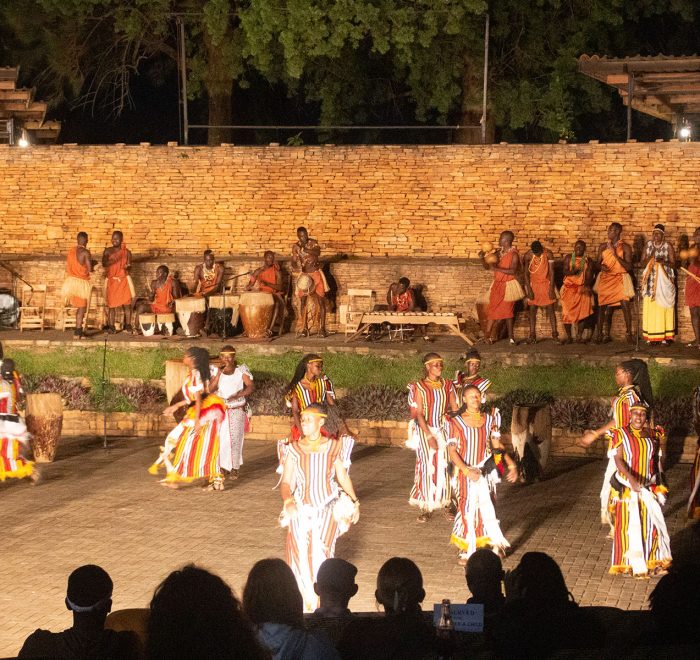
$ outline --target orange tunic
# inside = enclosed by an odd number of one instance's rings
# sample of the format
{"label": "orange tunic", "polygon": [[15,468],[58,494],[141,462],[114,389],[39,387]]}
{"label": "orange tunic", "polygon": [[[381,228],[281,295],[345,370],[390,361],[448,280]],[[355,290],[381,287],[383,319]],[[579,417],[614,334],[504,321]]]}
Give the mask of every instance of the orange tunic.
{"label": "orange tunic", "polygon": [[[66,265],[66,275],[87,281],[90,281],[90,266],[80,263],[77,257],[78,246],[74,246],[68,251]],[[87,306],[87,299],[73,296],[69,298],[70,305],[77,308],[82,308]]]}
{"label": "orange tunic", "polygon": [[[685,289],[685,299],[687,307],[700,307],[700,283],[693,278],[688,276],[686,280]],[[697,260],[689,264],[688,271],[700,279],[700,260]]]}
{"label": "orange tunic", "polygon": [[547,252],[543,252],[539,257],[533,255],[528,265],[530,287],[534,295],[534,299],[526,298],[527,305],[535,306],[548,306],[554,303],[554,299],[550,298],[551,284],[551,275]]}
{"label": "orange tunic", "polygon": [[277,282],[277,275],[280,270],[280,266],[276,263],[271,266],[263,270],[258,274],[257,279],[252,281],[257,281],[259,292],[274,293],[279,292],[274,286]]}
{"label": "orange tunic", "polygon": [[563,283],[560,293],[562,308],[562,320],[564,324],[574,324],[590,316],[593,311],[593,301],[591,292],[585,290],[585,283],[589,267],[589,260],[585,257],[575,257],[574,269],[581,271],[577,274],[571,274],[564,277]]}
{"label": "orange tunic", "polygon": [[172,313],[174,309],[173,282],[173,278],[172,275],[168,275],[164,284],[154,292],[154,300],[151,304],[152,313],[157,314],[163,314]]}
{"label": "orange tunic", "polygon": [[[496,271],[494,274],[494,280],[490,290],[487,317],[490,320],[498,320],[512,318],[514,315],[514,309],[515,301],[505,301],[506,286],[509,281],[516,279],[514,275],[507,274]],[[510,268],[517,251],[513,248],[500,258],[497,264],[498,268]]]}
{"label": "orange tunic", "polygon": [[[611,249],[607,247],[602,254],[602,264],[608,267],[609,271],[601,271],[598,278],[597,286],[598,304],[601,306],[619,306],[622,301],[630,299],[626,293],[623,278],[628,273],[615,257]],[[615,251],[620,258],[623,258],[624,252],[623,247],[625,244],[620,240],[615,247]]]}
{"label": "orange tunic", "polygon": [[105,270],[106,282],[106,302],[108,308],[115,308],[130,305],[132,301],[132,297],[131,286],[128,278],[127,265],[128,255],[126,247],[122,244],[119,254],[119,259],[109,265]]}

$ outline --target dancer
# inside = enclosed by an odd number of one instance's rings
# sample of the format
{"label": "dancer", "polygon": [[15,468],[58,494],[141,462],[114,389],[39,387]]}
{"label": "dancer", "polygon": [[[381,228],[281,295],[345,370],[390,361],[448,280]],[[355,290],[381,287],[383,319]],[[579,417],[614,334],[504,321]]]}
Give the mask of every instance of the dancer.
{"label": "dancer", "polygon": [[608,462],[600,494],[601,524],[609,524],[612,532],[613,523],[610,516],[609,500],[610,494],[610,479],[615,471],[615,467],[612,451],[612,429],[626,427],[630,422],[630,411],[632,406],[642,402],[653,405],[653,396],[646,363],[638,359],[633,359],[621,363],[615,368],[615,380],[619,390],[617,395],[612,399],[611,414],[611,420],[603,426],[596,430],[588,430],[584,433],[581,443],[584,447],[588,447],[597,439],[602,436],[606,436],[608,440]]}
{"label": "dancer", "polygon": [[671,563],[670,540],[662,510],[668,491],[664,482],[661,458],[661,445],[664,440],[663,428],[659,427],[652,429],[646,427],[648,408],[642,403],[637,403],[630,407],[630,424],[612,431],[612,449],[616,470],[611,479],[611,507],[614,512],[614,527],[611,574],[631,573],[636,577],[665,574]]}
{"label": "dancer", "polygon": [[492,499],[501,475],[507,470],[506,477],[511,484],[517,480],[517,466],[504,450],[500,440],[500,412],[496,408],[485,414],[481,412],[481,391],[474,385],[466,385],[463,394],[466,410],[450,420],[448,436],[448,451],[450,459],[457,469],[457,494],[458,508],[450,541],[460,549],[459,558],[460,565],[465,565],[470,555],[478,548],[487,546],[503,556],[510,545],[503,535],[496,517]]}
{"label": "dancer", "polygon": [[0,367],[0,481],[4,481],[8,478],[28,478],[35,482],[39,479],[33,462],[24,458],[29,444],[29,437],[23,418],[19,415],[18,402],[22,393],[19,375],[15,369],[15,365],[13,359],[5,358]]}
{"label": "dancer", "polygon": [[666,345],[669,341],[673,341],[675,334],[675,307],[676,299],[675,272],[673,268],[676,260],[674,248],[665,238],[665,228],[663,224],[655,224],[652,234],[652,239],[648,242],[645,250],[644,263],[645,267],[643,273],[641,287],[643,298],[642,335],[647,345],[656,344]]}
{"label": "dancer", "polygon": [[418,507],[420,511],[417,521],[423,524],[429,520],[434,510],[447,506],[450,502],[450,490],[447,451],[447,423],[445,413],[457,409],[456,391],[453,382],[442,377],[444,362],[442,357],[436,353],[430,353],[423,357],[424,371],[423,378],[408,385],[409,392],[408,399],[412,418],[408,426],[408,440],[405,446],[416,451],[414,483],[409,500],[410,505]]}
{"label": "dancer", "polygon": [[593,297],[592,293],[593,277],[593,270],[591,261],[586,254],[586,243],[579,239],[574,245],[573,251],[569,258],[564,259],[563,283],[560,292],[562,311],[562,319],[566,337],[561,343],[568,344],[573,343],[572,332],[572,326],[576,326],[576,340],[578,344],[589,340],[584,340],[584,321],[593,314]]}
{"label": "dancer", "polygon": [[609,225],[607,233],[608,240],[599,246],[597,260],[601,269],[594,286],[594,290],[597,294],[599,307],[597,329],[594,343],[607,343],[611,341],[611,330],[613,311],[618,307],[622,308],[626,329],[626,338],[629,343],[634,343],[634,337],[632,331],[632,301],[635,296],[634,286],[630,274],[633,268],[631,247],[621,239],[622,227],[620,223],[614,222]]}
{"label": "dancer", "polygon": [[301,414],[302,437],[288,448],[284,460],[280,491],[283,501],[280,524],[288,529],[286,544],[286,560],[294,573],[303,598],[305,612],[313,612],[318,606],[318,598],[314,590],[317,572],[323,561],[334,556],[336,539],[359,520],[359,503],[348,473],[353,439],[345,434],[338,439],[328,437],[321,432],[327,416],[325,406],[311,403]]}
{"label": "dancer", "polygon": [[554,257],[552,251],[543,247],[542,243],[537,240],[531,244],[530,249],[524,256],[523,261],[524,274],[526,287],[526,296],[525,301],[528,309],[530,330],[528,338],[525,343],[532,344],[537,343],[536,322],[538,308],[544,309],[550,322],[552,339],[556,341],[558,337],[556,318],[554,309],[557,301],[554,283]]}
{"label": "dancer", "polygon": [[483,250],[478,253],[484,268],[493,270],[493,281],[486,297],[488,303],[485,339],[488,343],[494,343],[498,335],[496,333],[501,322],[505,319],[510,344],[517,345],[514,336],[514,310],[515,302],[523,298],[525,294],[517,278],[517,274],[520,268],[520,257],[513,245],[515,237],[512,231],[507,230],[501,233],[496,258],[490,262]]}
{"label": "dancer", "polygon": [[695,231],[693,238],[694,242],[687,254],[688,260],[686,272],[687,276],[685,286],[685,301],[690,313],[691,321],[695,337],[695,342],[690,342],[686,346],[700,348],[700,226]]}
{"label": "dancer", "polygon": [[226,416],[220,430],[220,441],[219,456],[221,471],[232,480],[238,479],[240,467],[243,462],[243,449],[244,435],[249,429],[251,411],[246,399],[251,395],[255,388],[252,374],[245,364],[237,365],[236,358],[236,349],[229,345],[222,347],[220,354],[224,367],[212,379],[212,389],[216,388],[217,395],[223,399],[226,405]]}
{"label": "dancer", "polygon": [[[210,380],[217,372],[209,365],[209,355],[205,348],[191,347],[186,352],[182,362],[188,367],[189,372],[181,390],[184,400],[170,406],[163,411],[164,415],[174,414],[179,408],[187,407],[187,412],[182,420],[167,436],[159,458],[149,469],[150,474],[157,474],[162,464],[168,473],[160,483],[175,488],[182,483],[190,483],[198,479],[207,479],[209,483],[207,490],[222,491],[224,487],[219,464],[219,438],[220,426],[225,416],[225,403],[221,398],[210,393]],[[174,450],[174,457],[171,462],[170,457]]]}
{"label": "dancer", "polygon": [[697,446],[695,458],[691,469],[690,482],[690,495],[687,508],[688,518],[696,520],[700,520],[700,386],[695,388],[693,395],[693,420],[695,431],[698,436]]}
{"label": "dancer", "polygon": [[68,250],[66,265],[66,278],[62,286],[61,293],[63,300],[67,299],[71,306],[76,308],[76,322],[74,337],[79,339],[84,336],[83,325],[88,302],[92,289],[90,282],[90,277],[94,267],[91,255],[87,248],[88,236],[86,232],[81,231],[77,235],[77,244]]}
{"label": "dancer", "polygon": [[482,396],[482,403],[486,403],[486,393],[493,383],[488,379],[480,375],[481,359],[479,352],[475,348],[471,348],[463,358],[466,371],[456,371],[454,383],[457,393],[457,400],[463,403],[463,398],[464,390],[468,385],[472,385],[478,388]]}
{"label": "dancer", "polygon": [[115,326],[116,310],[121,307],[123,311],[124,319],[122,330],[131,331],[131,304],[135,296],[134,285],[130,274],[132,254],[123,243],[123,233],[117,230],[113,232],[111,240],[112,246],[104,250],[102,260],[106,282],[105,296],[107,311],[107,323],[104,329],[109,334],[114,334],[116,330]]}

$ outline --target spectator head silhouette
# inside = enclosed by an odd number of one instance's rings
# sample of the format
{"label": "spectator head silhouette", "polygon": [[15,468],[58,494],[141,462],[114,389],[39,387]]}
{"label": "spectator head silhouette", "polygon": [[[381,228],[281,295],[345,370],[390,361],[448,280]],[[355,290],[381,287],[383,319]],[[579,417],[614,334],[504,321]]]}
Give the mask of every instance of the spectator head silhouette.
{"label": "spectator head silhouette", "polygon": [[73,612],[74,620],[94,620],[97,627],[103,627],[105,618],[111,609],[112,603],[113,582],[107,572],[99,566],[93,565],[85,565],[76,569],[69,575],[65,602],[68,609]]}
{"label": "spectator head silhouette", "polygon": [[562,606],[570,602],[570,595],[560,568],[553,558],[544,553],[538,552],[529,552],[524,554],[519,564],[515,569],[506,575],[506,595],[509,600],[522,599],[551,607],[557,607]]}
{"label": "spectator head silhouette", "polygon": [[240,604],[233,594],[230,587],[219,577],[192,564],[171,573],[156,589],[150,607],[150,616],[148,626],[147,657],[152,660],[204,658],[225,659],[255,659],[268,657],[259,644],[253,627],[242,612]]}
{"label": "spectator head silhouette", "polygon": [[667,574],[661,578],[649,597],[651,613],[658,632],[668,643],[700,643],[700,629],[697,624],[700,619],[700,563],[687,563],[680,565],[674,565]]}
{"label": "spectator head silhouette", "polygon": [[330,609],[347,610],[349,601],[358,592],[358,587],[355,583],[355,577],[358,569],[352,564],[340,558],[329,558],[323,562],[319,568],[314,589],[320,600],[320,610]]}
{"label": "spectator head silhouette", "polygon": [[485,548],[479,548],[468,559],[465,571],[467,585],[473,597],[473,601],[479,603],[489,602],[500,597],[502,593],[502,584],[504,573],[501,560],[492,550]]}
{"label": "spectator head silhouette", "polygon": [[425,594],[421,572],[416,564],[408,558],[394,557],[384,563],[377,576],[377,586],[375,594],[376,600],[384,607],[386,614],[397,614],[419,610]]}
{"label": "spectator head silhouette", "polygon": [[275,558],[269,558],[258,561],[251,569],[243,593],[243,608],[250,620],[257,625],[265,623],[278,623],[296,627],[303,627],[303,600],[293,573],[289,567],[283,560]]}

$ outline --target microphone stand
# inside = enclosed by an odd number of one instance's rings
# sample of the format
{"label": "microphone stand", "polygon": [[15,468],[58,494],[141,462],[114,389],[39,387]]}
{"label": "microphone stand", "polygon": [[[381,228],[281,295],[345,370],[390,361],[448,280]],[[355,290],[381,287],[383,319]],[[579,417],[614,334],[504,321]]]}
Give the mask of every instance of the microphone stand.
{"label": "microphone stand", "polygon": [[[225,342],[227,339],[227,330],[226,309],[227,311],[226,302],[226,282],[222,280],[222,304],[223,308],[222,313],[223,319],[222,342]],[[231,277],[228,281],[231,282],[241,277],[251,274],[252,271],[247,271],[247,272],[237,275]],[[233,318],[233,307],[232,309],[232,320]]]}
{"label": "microphone stand", "polygon": [[103,353],[102,376],[101,380],[103,391],[103,402],[102,406],[103,410],[103,449],[108,450],[107,435],[107,393],[106,389],[107,385],[106,374],[106,356],[108,335],[105,332],[103,348]]}

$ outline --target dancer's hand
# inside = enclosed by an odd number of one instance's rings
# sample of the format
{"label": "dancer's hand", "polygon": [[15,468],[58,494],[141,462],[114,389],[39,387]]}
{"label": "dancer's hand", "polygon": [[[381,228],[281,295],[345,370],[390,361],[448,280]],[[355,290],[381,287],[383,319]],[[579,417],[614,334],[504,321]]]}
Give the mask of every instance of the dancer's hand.
{"label": "dancer's hand", "polygon": [[471,467],[466,470],[465,474],[470,480],[475,482],[479,480],[481,476],[481,471],[477,468],[473,468]]}
{"label": "dancer's hand", "polygon": [[594,443],[598,437],[597,433],[592,430],[586,430],[583,435],[580,442],[581,446],[587,447]]}
{"label": "dancer's hand", "polygon": [[162,413],[164,415],[173,415],[178,408],[178,406],[176,405],[172,405],[165,408]]}
{"label": "dancer's hand", "polygon": [[511,483],[515,483],[518,479],[518,475],[517,466],[513,464],[509,466],[506,476],[506,480]]}
{"label": "dancer's hand", "polygon": [[352,524],[356,524],[359,520],[360,517],[359,500],[354,503],[355,506],[351,519]]}
{"label": "dancer's hand", "polygon": [[294,499],[289,499],[284,502],[283,510],[289,518],[293,519],[297,517],[298,513],[298,508]]}
{"label": "dancer's hand", "polygon": [[438,449],[438,437],[434,434],[431,433],[428,437],[428,443],[431,449],[435,450],[436,452]]}
{"label": "dancer's hand", "polygon": [[194,433],[199,433],[201,429],[201,425],[200,420],[196,420],[193,427]]}

